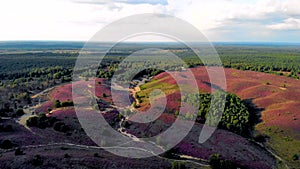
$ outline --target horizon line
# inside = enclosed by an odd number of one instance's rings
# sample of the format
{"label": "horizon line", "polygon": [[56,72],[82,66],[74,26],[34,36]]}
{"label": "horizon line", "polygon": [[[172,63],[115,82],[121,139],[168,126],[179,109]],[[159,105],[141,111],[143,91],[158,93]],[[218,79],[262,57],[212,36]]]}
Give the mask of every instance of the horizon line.
{"label": "horizon line", "polygon": [[[242,44],[249,43],[277,43],[277,44],[281,43],[290,44],[300,44],[300,40],[299,42],[289,41],[210,41],[206,42],[200,41],[192,41],[188,43],[238,43]],[[82,43],[86,43],[89,41],[77,40],[0,40],[0,43],[11,42],[59,42]],[[120,43],[177,43],[179,42],[169,41],[127,41],[123,42]],[[115,43],[117,42],[105,41],[93,41],[93,43]]]}

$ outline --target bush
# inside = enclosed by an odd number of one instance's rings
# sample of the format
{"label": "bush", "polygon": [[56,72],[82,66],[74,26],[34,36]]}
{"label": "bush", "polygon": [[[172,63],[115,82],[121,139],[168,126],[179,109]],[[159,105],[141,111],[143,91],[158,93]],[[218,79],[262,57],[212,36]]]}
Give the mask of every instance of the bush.
{"label": "bush", "polygon": [[29,118],[26,122],[27,126],[32,127],[37,127],[42,129],[53,126],[53,124],[57,121],[56,117],[47,117],[46,114],[43,113],[33,117]]}
{"label": "bush", "polygon": [[98,153],[94,153],[94,155],[92,156],[96,157],[100,157]]}
{"label": "bush", "polygon": [[66,153],[64,156],[64,158],[70,158],[71,156],[70,155]]}
{"label": "bush", "polygon": [[3,149],[10,149],[14,147],[14,144],[9,140],[3,140],[0,144],[0,148]]}
{"label": "bush", "polygon": [[140,106],[137,106],[136,102],[133,102],[133,106],[134,108],[138,108]]}
{"label": "bush", "polygon": [[186,167],[185,162],[175,161],[173,161],[172,164],[172,169],[186,169]]}
{"label": "bush", "polygon": [[33,162],[31,163],[35,166],[39,166],[43,165],[43,160],[40,155],[35,155],[31,162]]}
{"label": "bush", "polygon": [[209,161],[210,166],[211,164],[212,169],[234,169],[238,168],[234,163],[229,160],[225,160],[221,159],[219,154],[214,154],[210,156]]}
{"label": "bush", "polygon": [[12,132],[13,130],[13,129],[12,125],[0,125],[0,132]]}
{"label": "bush", "polygon": [[54,103],[54,108],[60,108],[61,106],[61,104],[59,100],[55,100]]}
{"label": "bush", "polygon": [[37,125],[38,121],[38,117],[33,117],[29,118],[26,122],[26,125],[32,127]]}
{"label": "bush", "polygon": [[18,147],[15,151],[15,156],[21,155],[25,155],[25,153],[19,148]]}
{"label": "bush", "polygon": [[132,124],[130,122],[126,121],[125,121],[120,125],[125,128],[129,128]]}
{"label": "bush", "polygon": [[20,108],[16,110],[16,114],[17,116],[21,116],[25,114],[23,109]]}
{"label": "bush", "polygon": [[66,132],[70,130],[70,127],[64,123],[62,122],[57,122],[55,123],[53,129],[54,127],[54,130],[61,132]]}
{"label": "bush", "polygon": [[68,150],[70,148],[64,147],[60,147],[61,150]]}
{"label": "bush", "polygon": [[260,142],[261,143],[266,142],[266,140],[267,136],[262,134],[259,134],[255,136],[254,139],[256,142]]}
{"label": "bush", "polygon": [[65,102],[62,102],[60,105],[60,107],[65,107],[74,106],[74,105],[73,101],[69,101]]}
{"label": "bush", "polygon": [[48,106],[47,110],[49,113],[53,110],[49,107]]}
{"label": "bush", "polygon": [[211,165],[212,169],[219,169],[220,167],[220,159],[219,154],[214,154],[210,156],[209,159],[209,164]]}
{"label": "bush", "polygon": [[299,158],[298,154],[294,154],[292,158],[294,161],[299,160]]}

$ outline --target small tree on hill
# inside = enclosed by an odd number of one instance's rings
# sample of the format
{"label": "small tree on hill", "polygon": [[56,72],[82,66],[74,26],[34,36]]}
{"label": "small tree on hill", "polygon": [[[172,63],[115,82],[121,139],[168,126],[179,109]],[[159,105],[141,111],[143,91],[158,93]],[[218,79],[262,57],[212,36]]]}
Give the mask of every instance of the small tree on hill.
{"label": "small tree on hill", "polygon": [[54,103],[54,107],[57,108],[61,107],[61,104],[59,100],[55,100]]}

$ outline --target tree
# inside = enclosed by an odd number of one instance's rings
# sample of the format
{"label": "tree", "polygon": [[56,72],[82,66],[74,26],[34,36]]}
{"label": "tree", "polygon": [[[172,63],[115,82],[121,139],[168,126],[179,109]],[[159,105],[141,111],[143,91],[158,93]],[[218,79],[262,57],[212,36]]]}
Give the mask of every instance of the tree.
{"label": "tree", "polygon": [[138,107],[136,103],[137,102],[133,102],[133,107],[136,108]]}
{"label": "tree", "polygon": [[56,122],[54,125],[53,129],[60,132],[66,132],[70,130],[70,127],[64,123],[62,122]]}
{"label": "tree", "polygon": [[14,144],[9,140],[3,140],[0,145],[0,148],[5,149],[10,149],[14,147]]}
{"label": "tree", "polygon": [[234,163],[229,160],[225,160],[221,159],[219,154],[212,154],[209,158],[209,164],[211,165],[212,169],[236,169],[237,167]]}
{"label": "tree", "polygon": [[39,155],[35,155],[31,162],[33,163],[31,164],[35,166],[39,166],[43,165],[43,160],[41,156]]}
{"label": "tree", "polygon": [[177,118],[179,114],[179,111],[177,109],[174,114],[175,118]]}
{"label": "tree", "polygon": [[299,158],[298,154],[294,154],[292,158],[294,161],[298,160]]}
{"label": "tree", "polygon": [[16,114],[17,116],[21,116],[25,114],[23,109],[19,108],[18,110],[17,108]]}
{"label": "tree", "polygon": [[64,158],[70,158],[71,157],[67,152],[65,155],[64,153]]}
{"label": "tree", "polygon": [[74,106],[74,105],[73,101],[65,101],[67,102],[62,102],[60,103],[60,107],[65,107]]}
{"label": "tree", "polygon": [[172,167],[170,168],[175,169],[185,169],[186,167],[186,166],[185,162],[175,161],[172,162]]}
{"label": "tree", "polygon": [[37,116],[31,117],[26,121],[27,126],[32,127],[37,127],[43,129],[47,127],[49,127],[53,126],[53,124],[57,121],[56,117],[47,117],[45,113],[42,113]]}
{"label": "tree", "polygon": [[287,86],[285,83],[281,86],[284,88],[288,87]]}
{"label": "tree", "polygon": [[100,157],[98,153],[94,153],[94,155],[92,156],[96,157]]}
{"label": "tree", "polygon": [[22,155],[26,154],[19,148],[18,147],[15,151],[15,156]]}
{"label": "tree", "polygon": [[220,169],[220,155],[218,154],[214,154],[210,156],[209,159],[209,164],[211,165],[212,169]]}
{"label": "tree", "polygon": [[32,126],[36,126],[38,122],[38,117],[33,117],[29,118],[26,122],[26,125],[30,127]]}
{"label": "tree", "polygon": [[61,104],[59,100],[55,100],[54,103],[54,107],[56,108],[60,108],[61,106]]}
{"label": "tree", "polygon": [[[226,129],[233,132],[241,135],[245,135],[249,132],[250,118],[250,114],[247,108],[243,102],[240,98],[233,94],[224,94],[221,92],[217,92],[213,95],[209,94],[202,94],[198,95],[192,94],[183,99],[193,105],[195,105],[199,100],[199,107],[198,114],[196,114],[202,118],[197,118],[197,122],[203,123],[208,120],[208,124],[215,124],[218,122],[216,117],[218,117],[221,115],[220,112],[224,112],[222,115],[221,120],[218,124],[218,128]],[[185,117],[187,119],[191,119],[194,117],[187,113]],[[212,98],[214,98],[214,102],[211,103]],[[225,107],[224,111],[220,109]],[[226,103],[225,100],[226,98]],[[211,111],[210,109],[211,106]],[[225,105],[224,104],[225,101]]]}

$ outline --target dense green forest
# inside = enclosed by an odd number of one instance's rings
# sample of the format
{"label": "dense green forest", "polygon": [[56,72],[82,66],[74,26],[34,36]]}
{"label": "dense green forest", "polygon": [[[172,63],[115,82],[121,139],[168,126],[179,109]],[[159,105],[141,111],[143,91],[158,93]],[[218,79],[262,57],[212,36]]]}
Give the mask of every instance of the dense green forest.
{"label": "dense green forest", "polygon": [[[5,44],[0,44],[0,93],[0,107],[3,112],[8,112],[32,103],[29,97],[31,93],[43,90],[58,84],[71,81],[74,67],[78,55],[83,44],[79,43],[70,43],[52,44],[46,43],[22,44],[21,42],[15,44],[11,43]],[[133,64],[128,62],[123,63],[121,69],[119,64],[128,56],[139,50],[150,48],[158,48],[164,51],[169,51],[180,57],[190,67],[198,66],[203,64],[193,52],[193,51],[185,46],[165,43],[161,44],[150,43],[142,44],[128,43],[130,44],[120,44],[111,49],[105,56],[101,64],[92,61],[102,54],[95,52],[87,54],[87,59],[91,60],[91,65],[79,71],[83,77],[91,77],[95,76],[105,78],[110,78],[114,75],[115,71],[124,71],[126,75],[118,77],[122,80],[128,78],[131,74],[130,69],[136,67],[142,71],[146,75],[152,76],[161,72],[161,70],[155,69],[141,70],[150,65],[157,65],[158,68],[172,70],[179,70],[184,64],[177,64],[167,60],[150,59],[137,61]],[[215,48],[219,54],[224,66],[244,70],[250,70],[276,74],[293,78],[299,79],[300,67],[300,49],[296,46],[261,46],[233,45],[226,45],[216,44]],[[200,49],[206,50],[208,47],[204,45],[200,45]],[[97,68],[95,73],[92,68]],[[160,55],[164,56],[164,52]],[[211,57],[208,55],[203,57]]]}
{"label": "dense green forest", "polygon": [[[233,94],[225,93],[221,92],[217,92],[213,94],[203,94],[195,95],[197,94],[192,94],[185,98],[185,102],[191,103],[191,104],[199,102],[199,108],[196,121],[200,123],[204,123],[209,120],[208,124],[212,124],[217,123],[219,128],[228,130],[241,135],[245,136],[249,135],[252,129],[251,125],[253,125],[248,109],[244,103],[240,98]],[[221,116],[221,122],[215,122],[216,118]],[[219,114],[221,113],[224,106],[224,110],[223,114]],[[212,97],[215,99],[212,101]],[[210,105],[213,104],[213,106]],[[212,108],[212,110],[209,109]]]}
{"label": "dense green forest", "polygon": [[[11,51],[4,51],[0,49],[0,80],[10,80],[12,81],[19,78],[27,78],[40,77],[55,78],[65,76],[69,76],[75,64],[80,48],[76,49],[68,50],[55,49],[51,50],[39,49],[38,51],[32,50],[15,49]],[[243,70],[248,70],[265,72],[270,73],[275,73],[279,75],[284,75],[299,79],[300,69],[300,49],[296,47],[271,47],[241,46],[221,46],[222,45],[215,47],[222,61],[224,67],[230,67]],[[191,67],[199,65],[204,65],[198,57],[196,57],[192,50],[181,46],[171,45],[169,46],[149,44],[147,45],[131,44],[115,46],[105,57],[103,61],[99,66],[99,69],[97,73],[99,77],[111,77],[120,62],[129,55],[137,51],[148,47],[157,48],[164,50],[168,50],[177,55]],[[165,64],[170,62],[155,61],[157,62],[149,61],[150,64]],[[94,53],[89,56],[92,57],[96,57],[101,54]],[[175,65],[164,65],[169,68]],[[84,75],[88,76],[89,74],[87,70]],[[206,46],[202,46],[203,50],[207,48]],[[147,62],[141,62],[141,64],[147,64]],[[60,72],[61,73],[54,76],[54,74]],[[128,65],[129,68],[134,66],[132,65]],[[208,55],[203,57],[210,57]],[[177,67],[183,65],[176,65]]]}

